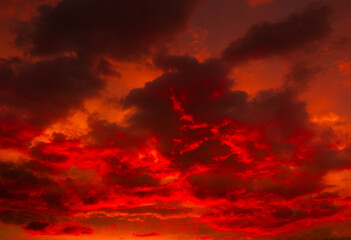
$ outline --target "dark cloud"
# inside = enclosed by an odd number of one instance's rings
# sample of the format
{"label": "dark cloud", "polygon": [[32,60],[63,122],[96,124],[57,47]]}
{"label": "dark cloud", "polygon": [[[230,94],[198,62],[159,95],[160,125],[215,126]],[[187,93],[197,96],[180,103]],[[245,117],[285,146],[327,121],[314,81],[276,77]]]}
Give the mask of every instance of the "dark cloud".
{"label": "dark cloud", "polygon": [[11,163],[0,163],[0,176],[3,185],[8,191],[13,193],[17,191],[21,193],[23,191],[29,194],[28,190],[29,191],[36,190],[41,191],[49,189],[52,187],[56,186],[55,182],[46,176],[41,176],[37,174],[32,170],[28,164],[23,164],[19,165]]}
{"label": "dark cloud", "polygon": [[93,230],[91,228],[82,226],[81,225],[73,224],[68,224],[67,226],[63,226],[60,230],[59,228],[58,232],[54,234],[57,235],[55,234],[71,235],[75,235],[88,234],[92,234],[93,232]]}
{"label": "dark cloud", "polygon": [[0,113],[0,140],[1,146],[9,148],[18,149],[21,151],[27,147],[30,140],[37,136],[41,134],[42,130],[40,126],[28,123],[26,119],[21,118],[17,113],[7,109]]}
{"label": "dark cloud", "polygon": [[90,97],[97,95],[104,85],[104,81],[95,74],[91,69],[91,65],[76,58],[68,57],[59,57],[53,59],[34,62],[29,62],[18,58],[6,59],[0,59],[0,107],[2,110],[0,114],[0,141],[1,145],[13,148],[17,148],[21,151],[28,147],[30,141],[35,137],[41,134],[44,129],[51,123],[69,116],[73,110],[82,109],[84,100]]}
{"label": "dark cloud", "polygon": [[92,234],[93,232],[92,228],[82,226],[78,224],[67,222],[63,222],[59,224],[51,224],[46,222],[36,221],[35,221],[28,224],[24,227],[25,230],[31,233],[38,235],[75,235],[75,236],[87,234]]}
{"label": "dark cloud", "polygon": [[[30,163],[19,164],[11,163],[0,163],[0,178],[1,182],[0,187],[0,199],[3,203],[3,207],[0,212],[0,221],[7,224],[16,224],[20,225],[27,224],[24,228],[32,229],[41,227],[37,222],[45,220],[50,214],[45,203],[41,197],[42,194],[55,189],[59,188],[59,184],[41,172],[35,172]],[[47,213],[44,213],[39,210],[32,207],[34,204],[42,209],[46,209]]]}
{"label": "dark cloud", "polygon": [[162,236],[158,233],[154,233],[140,234],[134,233],[133,235],[136,237],[157,237]]}
{"label": "dark cloud", "polygon": [[241,38],[232,42],[222,53],[222,59],[235,64],[236,63],[244,62],[251,59],[257,59],[267,57],[278,54],[284,54],[310,43],[323,38],[329,33],[331,29],[329,17],[331,11],[329,7],[326,6],[318,7],[313,6],[301,13],[295,13],[291,15],[286,19],[275,23],[262,23],[252,26],[246,34]]}
{"label": "dark cloud", "polygon": [[[285,201],[281,199],[273,198],[269,194],[261,195],[257,198],[252,198],[252,194],[243,194],[239,198],[233,199],[229,202],[225,203],[221,206],[214,206],[202,216],[202,221],[210,224],[216,229],[224,231],[238,231],[247,232],[250,236],[262,237],[262,239],[276,239],[273,236],[295,235],[295,231],[301,229],[301,225],[305,225],[312,227],[305,221],[316,222],[318,227],[318,220],[334,216],[342,215],[343,208],[339,202],[335,201],[335,196],[317,196],[319,197],[310,196],[309,201],[301,199],[297,201]],[[292,237],[291,239],[301,239]],[[279,202],[273,203],[277,200]]]}
{"label": "dark cloud", "polygon": [[[84,183],[68,178],[64,182],[49,178],[45,169],[36,167],[38,166],[29,162],[21,164],[9,163],[0,163],[0,200],[3,204],[0,213],[0,221],[6,224],[12,224],[21,225],[25,230],[36,234],[53,235],[58,235],[63,234],[68,235],[91,234],[92,230],[86,227],[68,223],[61,226],[59,223],[62,217],[67,217],[71,215],[72,208],[78,206],[84,206],[96,204],[103,199],[103,192],[94,184]],[[49,176],[54,177],[54,175]]]}
{"label": "dark cloud", "polygon": [[66,116],[70,109],[80,107],[83,100],[96,94],[104,85],[103,81],[91,73],[89,66],[75,58],[65,57],[60,57],[52,60],[45,60],[33,63],[25,62],[19,59],[5,60],[1,60],[0,73],[0,84],[1,96],[3,99],[2,104],[23,113],[27,117],[29,122],[37,122],[41,123],[54,120]]}
{"label": "dark cloud", "polygon": [[267,90],[261,91],[248,103],[248,110],[244,118],[243,124],[250,123],[261,126],[269,136],[267,136],[271,141],[276,143],[281,142],[293,134],[295,130],[308,127],[308,114],[305,108],[306,107],[306,103],[298,99],[295,91],[288,89],[280,89],[276,90]]}
{"label": "dark cloud", "polygon": [[209,198],[227,198],[229,199],[241,193],[246,191],[246,187],[244,181],[239,179],[238,177],[233,174],[227,173],[221,172],[207,172],[202,174],[194,175],[190,176],[189,183],[192,185],[194,194],[200,199]]}
{"label": "dark cloud", "polygon": [[349,169],[351,166],[351,148],[348,144],[344,149],[340,150],[326,147],[327,146],[315,146],[316,152],[315,156],[314,157],[314,162],[308,163],[306,163],[306,167],[305,171],[321,173],[325,173],[329,171],[336,171],[344,169]]}
{"label": "dark cloud", "polygon": [[39,231],[43,230],[48,226],[51,224],[45,222],[35,221],[30,223],[25,226],[25,229],[35,231]]}
{"label": "dark cloud", "polygon": [[304,240],[346,240],[351,238],[351,233],[349,227],[349,220],[347,220],[343,222],[324,224],[322,226],[318,226],[306,229],[304,229],[285,234],[281,236],[273,237],[272,236],[272,240],[297,240],[295,239]]}
{"label": "dark cloud", "polygon": [[[25,146],[49,124],[57,120],[68,116],[74,109],[81,108],[84,100],[97,95],[104,86],[104,81],[98,76],[119,75],[113,68],[110,62],[102,56],[95,59],[89,57],[96,55],[106,55],[119,59],[134,59],[149,53],[153,47],[157,47],[170,40],[179,32],[184,30],[190,13],[198,1],[166,1],[155,0],[145,3],[139,0],[127,1],[118,1],[106,0],[102,2],[94,0],[88,1],[62,1],[55,6],[43,5],[38,8],[39,15],[28,22],[24,22],[17,29],[16,43],[23,46],[33,54],[42,56],[55,55],[55,58],[31,62],[25,61],[19,58],[0,59],[0,107],[5,111],[1,111],[0,130],[1,141],[2,146],[16,147],[20,148]],[[59,161],[63,156],[45,156]],[[71,54],[68,58],[66,52],[77,54]]]}
{"label": "dark cloud", "polygon": [[122,186],[127,189],[130,188],[134,187],[153,186],[158,186],[160,182],[156,179],[150,174],[141,172],[140,170],[138,171],[127,169],[123,170],[119,169],[123,171],[115,172],[111,172],[105,175],[104,177],[109,183],[110,184],[118,186]]}
{"label": "dark cloud", "polygon": [[21,46],[28,50],[30,54],[43,56],[48,55],[74,52],[82,56],[107,55],[114,58],[131,60],[149,53],[153,48],[171,40],[177,33],[185,29],[189,15],[198,1],[196,0],[172,0],[168,1],[154,0],[145,2],[141,0],[121,0],[117,1],[111,0],[76,0],[72,1],[68,0],[63,0],[55,6],[43,5],[37,8],[39,15],[30,22],[25,22],[16,28],[17,37],[15,42],[17,46]]}
{"label": "dark cloud", "polygon": [[155,64],[159,67],[167,71],[163,75],[151,82],[146,83],[145,88],[134,89],[121,101],[125,108],[134,108],[137,110],[135,114],[131,115],[128,120],[134,133],[151,133],[160,138],[160,143],[164,144],[165,152],[170,150],[170,141],[176,138],[184,138],[182,131],[179,131],[181,127],[192,121],[191,118],[201,122],[217,122],[226,117],[240,114],[240,110],[245,107],[247,96],[246,92],[238,91],[230,91],[233,81],[228,78],[229,69],[224,66],[218,61],[214,59],[207,60],[203,63],[199,63],[196,59],[185,56],[171,56],[167,57],[159,57],[155,60]]}
{"label": "dark cloud", "polygon": [[[127,120],[130,130],[136,138],[147,139],[151,137],[157,137],[156,146],[162,153],[172,160],[170,166],[179,169],[185,177],[185,184],[196,199],[214,203],[210,210],[202,216],[202,220],[219,230],[230,231],[242,231],[254,235],[269,231],[275,234],[294,229],[297,225],[304,226],[308,220],[314,222],[336,216],[343,216],[342,207],[338,203],[328,204],[335,196],[323,195],[324,186],[322,180],[325,173],[332,169],[336,170],[348,167],[348,157],[347,150],[342,153],[325,146],[326,142],[321,142],[315,139],[315,128],[306,109],[306,104],[299,96],[307,87],[311,79],[318,73],[319,69],[303,63],[297,63],[292,67],[284,85],[280,88],[261,91],[249,98],[246,92],[234,90],[235,83],[230,77],[231,66],[228,62],[246,61],[255,58],[268,57],[275,54],[286,53],[326,36],[329,31],[329,7],[309,8],[305,12],[291,15],[287,20],[277,23],[260,25],[252,28],[245,36],[229,46],[221,59],[209,59],[201,63],[190,56],[156,56],[154,64],[165,73],[153,81],[146,83],[144,87],[132,90],[122,101],[123,106],[134,110]],[[217,208],[218,201],[229,204]],[[262,47],[258,55],[251,55]],[[276,204],[283,203],[286,207]],[[151,182],[145,178],[145,183]]]}
{"label": "dark cloud", "polygon": [[[318,189],[322,186],[319,182],[319,177],[308,176],[294,172],[295,176],[291,177],[292,172],[285,172],[285,174],[277,174],[273,176],[263,176],[243,177],[245,171],[237,172],[230,168],[223,169],[220,165],[217,170],[213,170],[198,174],[191,175],[188,180],[191,185],[191,190],[198,199],[226,199],[231,200],[239,198],[247,194],[253,194],[259,196],[263,196],[267,194],[274,195],[279,198],[290,199],[303,195],[318,192]],[[247,170],[254,168],[250,166],[246,166]]]}
{"label": "dark cloud", "polygon": [[309,85],[309,84],[313,78],[320,70],[319,68],[313,67],[308,66],[308,63],[304,62],[298,62],[294,64],[293,65],[289,73],[288,73],[286,81],[285,86],[286,87],[298,90],[299,91],[305,91]]}
{"label": "dark cloud", "polygon": [[112,123],[105,120],[99,120],[92,116],[88,120],[89,127],[90,129],[89,133],[85,137],[87,142],[90,146],[99,147],[103,147],[107,144],[110,146],[114,146],[123,149],[131,149],[135,148],[135,142],[128,129],[125,128],[115,123]]}
{"label": "dark cloud", "polygon": [[[204,141],[197,147],[192,150],[182,152],[181,148],[185,147],[186,143],[177,145],[176,150],[180,149],[181,154],[177,155],[177,159],[178,163],[181,167],[186,168],[193,165],[197,163],[204,164],[210,164],[215,162],[213,158],[219,157],[226,156],[231,154],[230,147],[224,144],[216,138],[212,140]],[[192,139],[192,141],[196,142],[196,136]]]}
{"label": "dark cloud", "polygon": [[0,211],[0,221],[5,224],[16,224],[18,225],[25,224],[31,221],[32,217],[32,213],[23,209],[19,210],[4,210]]}
{"label": "dark cloud", "polygon": [[[252,128],[259,128],[271,144],[277,144],[277,152],[282,147],[289,147],[283,144],[284,140],[292,136],[297,129],[309,128],[308,115],[305,108],[305,103],[299,100],[294,89],[289,87],[280,89],[261,91],[249,101],[247,92],[232,90],[233,82],[229,77],[229,69],[217,60],[213,59],[200,63],[189,57],[171,56],[155,59],[156,65],[168,72],[151,82],[147,83],[144,88],[134,89],[122,101],[125,108],[135,108],[136,112],[129,117],[128,121],[133,133],[139,133],[153,135],[159,138],[162,153],[169,154],[172,150],[181,152],[176,158],[182,166],[192,166],[195,162],[210,163],[215,156],[226,155],[226,146],[219,141],[212,130],[213,126],[217,124],[223,124],[228,126],[217,129],[222,131],[219,135],[233,134],[236,126],[230,126],[234,123]],[[180,150],[190,144],[197,144],[197,147],[183,153]],[[174,139],[183,139],[178,145],[174,146]],[[207,123],[199,127],[191,127],[202,123]],[[225,120],[232,121],[231,124],[224,124]]]}

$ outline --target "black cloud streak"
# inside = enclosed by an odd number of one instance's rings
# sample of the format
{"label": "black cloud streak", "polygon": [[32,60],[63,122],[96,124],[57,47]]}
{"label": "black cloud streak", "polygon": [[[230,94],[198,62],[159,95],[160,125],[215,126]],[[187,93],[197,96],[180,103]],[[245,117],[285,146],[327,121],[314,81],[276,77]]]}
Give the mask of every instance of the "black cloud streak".
{"label": "black cloud streak", "polygon": [[252,26],[246,34],[241,38],[232,42],[222,53],[222,59],[232,64],[244,62],[253,59],[257,59],[279,54],[284,54],[327,36],[331,29],[329,18],[331,11],[330,7],[324,6],[322,7],[311,7],[301,13],[296,13],[291,15],[285,20],[275,23],[263,23]]}

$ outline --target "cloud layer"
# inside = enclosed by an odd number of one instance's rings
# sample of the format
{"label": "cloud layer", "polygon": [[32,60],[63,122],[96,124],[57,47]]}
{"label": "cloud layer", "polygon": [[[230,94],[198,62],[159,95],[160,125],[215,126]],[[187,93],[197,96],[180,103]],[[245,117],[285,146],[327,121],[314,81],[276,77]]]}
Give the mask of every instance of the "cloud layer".
{"label": "cloud layer", "polygon": [[[325,224],[341,222],[349,219],[350,204],[347,197],[332,191],[324,179],[328,173],[351,168],[351,145],[336,145],[337,133],[312,122],[301,96],[320,69],[310,67],[302,62],[294,64],[281,87],[260,91],[253,95],[235,88],[236,83],[232,76],[233,68],[248,61],[286,55],[326,38],[331,31],[331,8],[313,6],[279,21],[254,25],[243,37],[232,41],[219,58],[211,58],[201,61],[191,56],[167,54],[166,45],[179,33],[185,30],[190,16],[199,1],[144,1],[138,0],[126,1],[64,0],[53,6],[41,5],[35,18],[17,25],[15,44],[26,52],[27,58],[0,59],[0,145],[5,154],[0,157],[0,219],[1,223],[21,226],[30,236],[43,235],[95,235],[97,223],[131,227],[130,237],[140,238],[167,237],[167,233],[177,234],[181,230],[198,239],[234,239],[239,234],[243,238],[272,239]],[[128,94],[114,103],[128,113],[123,124],[102,118],[84,108],[85,102],[106,93],[109,82],[104,73],[114,71],[112,62],[126,61],[141,61],[146,55],[153,60],[149,67],[161,72],[160,76],[141,87],[132,89]],[[70,136],[58,130],[48,134],[45,130],[78,111],[87,115],[87,131],[78,136]],[[16,161],[11,160],[11,150],[21,154]],[[320,239],[318,233],[301,239]],[[344,239],[330,232],[332,239]]]}

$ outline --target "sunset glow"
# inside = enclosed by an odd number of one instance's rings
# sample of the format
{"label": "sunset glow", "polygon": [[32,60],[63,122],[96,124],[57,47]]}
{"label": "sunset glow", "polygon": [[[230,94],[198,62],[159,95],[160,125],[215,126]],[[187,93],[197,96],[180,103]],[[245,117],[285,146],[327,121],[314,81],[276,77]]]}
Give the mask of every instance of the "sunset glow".
{"label": "sunset glow", "polygon": [[2,0],[0,4],[0,159],[0,240],[106,240],[127,239],[190,240],[351,240],[351,107],[351,15],[351,0],[85,0]]}

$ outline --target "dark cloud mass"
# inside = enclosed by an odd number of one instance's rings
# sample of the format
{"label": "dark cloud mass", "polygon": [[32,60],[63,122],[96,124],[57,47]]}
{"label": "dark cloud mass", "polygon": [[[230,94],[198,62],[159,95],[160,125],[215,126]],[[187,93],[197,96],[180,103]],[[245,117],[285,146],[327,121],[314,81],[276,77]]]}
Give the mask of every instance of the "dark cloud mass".
{"label": "dark cloud mass", "polygon": [[18,58],[0,60],[0,108],[2,108],[0,122],[0,142],[3,147],[19,148],[21,152],[24,146],[28,147],[30,140],[41,134],[44,129],[57,120],[63,119],[68,116],[76,109],[82,109],[85,100],[90,97],[97,95],[105,84],[103,80],[90,70],[90,65],[72,57],[58,57],[54,59],[32,62],[28,62]]}
{"label": "dark cloud mass", "polygon": [[140,234],[136,234],[135,232],[134,236],[137,237],[143,237],[141,238],[150,237],[156,237],[161,235],[157,233]]}
{"label": "dark cloud mass", "polygon": [[118,75],[117,71],[111,69],[111,63],[102,56],[107,56],[117,59],[125,59],[130,60],[138,58],[150,52],[152,48],[158,47],[164,43],[170,41],[175,34],[185,29],[188,18],[197,1],[138,1],[60,1],[56,6],[42,5],[38,6],[38,15],[31,20],[23,22],[16,27],[17,36],[15,42],[19,46],[24,47],[30,55],[43,56],[53,55],[54,58],[32,61],[27,61],[20,58],[0,59],[0,104],[5,111],[1,111],[1,135],[5,137],[0,141],[7,145],[16,145],[10,138],[17,139],[17,146],[22,137],[27,140],[35,136],[49,124],[57,120],[68,116],[75,109],[81,109],[85,100],[98,94],[105,84],[102,76],[114,74]]}
{"label": "dark cloud mass", "polygon": [[[316,81],[321,68],[303,61],[294,62],[290,67],[281,86],[251,94],[237,88],[233,73],[238,64],[254,59],[286,54],[304,48],[328,36],[331,31],[330,7],[311,7],[280,21],[253,25],[243,37],[233,41],[224,51],[220,58],[208,58],[201,61],[192,56],[167,54],[164,46],[186,27],[197,0],[129,0],[63,0],[54,6],[40,5],[36,17],[17,26],[15,44],[26,51],[26,58],[0,59],[0,215],[1,223],[19,225],[31,238],[40,235],[68,235],[81,236],[106,233],[112,229],[129,232],[129,238],[166,238],[173,235],[182,239],[282,239],[308,234],[298,232],[317,228],[324,224],[338,223],[350,219],[349,197],[332,190],[334,186],[325,180],[334,171],[346,170],[345,177],[336,180],[344,182],[351,167],[351,148],[348,144],[336,145],[337,132],[312,121],[302,96],[307,90],[312,80]],[[74,134],[52,126],[59,120],[63,121],[78,110],[85,110],[84,102],[106,92],[110,82],[109,75],[117,73],[111,61],[140,61],[146,54],[153,59],[151,69],[161,72],[159,76],[142,87],[135,88],[115,102],[128,113],[121,123],[87,111],[86,128],[83,133]],[[299,239],[324,239],[313,236]],[[124,238],[114,233],[113,237]],[[328,236],[335,236],[331,230]],[[338,236],[330,239],[344,239]],[[51,127],[56,131],[46,131]]]}
{"label": "dark cloud mass", "polygon": [[117,59],[128,60],[132,60],[148,53],[155,47],[166,42],[170,41],[175,34],[185,29],[185,26],[191,12],[198,0],[168,0],[170,1],[156,0],[147,1],[139,0],[122,0],[118,1],[110,0],[65,0],[52,7],[48,5],[43,5],[38,8],[39,15],[29,23],[27,22],[21,24],[17,29],[16,45],[24,47],[30,54],[42,56],[48,55],[74,52],[79,55],[86,56],[106,55]]}
{"label": "dark cloud mass", "polygon": [[70,109],[79,107],[83,100],[96,94],[103,87],[104,83],[101,79],[93,75],[89,69],[89,66],[75,58],[65,57],[61,57],[51,60],[47,60],[31,63],[18,59],[2,60],[0,70],[0,86],[2,101],[3,104],[13,107],[26,114],[30,114],[33,117],[43,117],[49,120],[66,116]]}
{"label": "dark cloud mass", "polygon": [[328,6],[323,6],[321,7],[311,7],[301,13],[295,13],[291,15],[286,19],[276,23],[262,23],[252,26],[244,36],[232,42],[222,53],[222,58],[226,61],[238,63],[252,59],[257,59],[279,54],[283,54],[288,53],[307,44],[323,38],[331,31],[329,17],[331,10]]}
{"label": "dark cloud mass", "polygon": [[[224,51],[222,59],[210,59],[200,63],[194,58],[183,56],[159,56],[155,58],[155,65],[165,71],[163,75],[141,88],[132,90],[122,102],[126,108],[133,107],[137,111],[128,118],[132,130],[142,136],[155,136],[159,139],[158,146],[161,152],[173,160],[171,164],[190,174],[186,181],[190,186],[190,191],[199,199],[228,199],[228,206],[211,211],[202,216],[202,220],[219,230],[230,231],[243,231],[253,235],[257,232],[270,231],[276,234],[286,228],[291,230],[308,218],[312,221],[341,214],[341,206],[328,204],[330,196],[319,195],[324,187],[321,181],[323,176],[320,171],[344,169],[350,160],[345,161],[339,154],[349,157],[347,149],[340,151],[325,146],[325,142],[313,141],[314,126],[309,120],[305,102],[299,100],[299,94],[303,91],[316,72],[303,65],[296,63],[282,88],[260,91],[251,100],[245,92],[232,90],[234,81],[229,78],[230,67],[228,61],[234,65],[252,58],[261,58],[276,54],[283,54],[306,45],[325,36],[329,31],[329,7],[309,8],[302,13],[293,14],[285,21],[254,26],[244,37],[234,42]],[[295,208],[295,212],[285,211],[269,201],[289,202],[289,208]],[[237,207],[244,202],[252,202],[256,207]],[[301,196],[308,196],[317,200],[304,202]],[[198,174],[192,173],[199,165],[203,170]],[[327,166],[322,163],[327,158],[326,162],[335,163]],[[257,56],[253,55],[257,50],[261,48]],[[263,204],[262,209],[255,204]],[[308,208],[305,204],[312,204]]]}

